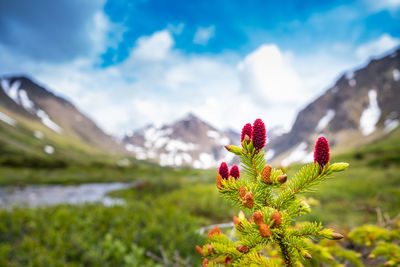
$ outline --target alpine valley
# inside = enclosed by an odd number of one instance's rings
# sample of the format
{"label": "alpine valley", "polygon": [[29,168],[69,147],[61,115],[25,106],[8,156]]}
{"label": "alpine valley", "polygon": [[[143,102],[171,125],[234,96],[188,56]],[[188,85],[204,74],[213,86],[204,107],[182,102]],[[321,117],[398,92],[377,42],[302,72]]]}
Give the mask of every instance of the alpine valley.
{"label": "alpine valley", "polygon": [[[205,169],[217,166],[221,161],[231,162],[234,158],[222,146],[229,144],[240,145],[240,134],[234,131],[218,129],[191,113],[172,123],[159,126],[149,125],[117,139],[105,133],[93,121],[70,102],[56,95],[32,79],[22,76],[2,76],[0,80],[0,162],[7,164],[20,164],[16,162],[17,155],[24,155],[25,164],[31,158],[47,159],[54,158],[79,162],[88,158],[87,155],[96,158],[112,155],[122,164],[129,164],[121,159],[128,158],[156,162],[163,166],[190,167]],[[332,87],[300,111],[290,131],[284,134],[277,128],[267,129],[268,143],[266,147],[267,157],[275,164],[287,165],[299,161],[307,162],[312,160],[313,144],[319,135],[324,135],[329,141],[333,152],[343,152],[391,135],[399,135],[400,99],[400,49],[379,58],[373,59],[363,67],[343,74]],[[269,120],[262,117],[267,125]]]}

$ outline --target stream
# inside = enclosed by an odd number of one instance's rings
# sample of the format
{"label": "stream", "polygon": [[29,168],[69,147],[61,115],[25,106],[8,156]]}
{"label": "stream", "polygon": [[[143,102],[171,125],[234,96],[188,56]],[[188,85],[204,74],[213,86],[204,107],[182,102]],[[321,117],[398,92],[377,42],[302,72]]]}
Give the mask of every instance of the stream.
{"label": "stream", "polygon": [[6,207],[19,206],[27,206],[31,207],[64,204],[73,204],[92,203],[99,202],[106,206],[120,205],[125,203],[124,200],[107,196],[107,193],[112,191],[131,187],[136,183],[125,183],[115,182],[113,183],[91,183],[76,185],[29,185],[24,187],[10,186],[6,186],[0,187],[0,206]]}

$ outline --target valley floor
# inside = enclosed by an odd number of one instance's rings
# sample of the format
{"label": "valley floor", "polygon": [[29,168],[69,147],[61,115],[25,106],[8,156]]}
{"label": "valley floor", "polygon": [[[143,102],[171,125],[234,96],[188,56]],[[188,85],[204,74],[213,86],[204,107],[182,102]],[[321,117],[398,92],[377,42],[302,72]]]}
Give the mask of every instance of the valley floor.
{"label": "valley floor", "polygon": [[[110,196],[124,199],[126,204],[107,207],[101,204],[61,205],[51,207],[0,209],[0,266],[157,266],[156,258],[165,255],[170,262],[179,262],[180,266],[199,266],[201,259],[195,252],[194,245],[205,243],[205,235],[200,235],[198,231],[201,227],[216,223],[230,222],[233,215],[237,214],[239,210],[220,198],[215,187],[215,171],[180,170],[142,167],[135,168],[72,168],[58,169],[0,168],[0,185],[49,184],[71,184],[92,182],[143,181],[138,186],[111,192]],[[312,212],[303,219],[318,220],[345,233],[362,224],[378,222],[378,214],[392,218],[400,214],[400,137],[393,137],[376,143],[350,153],[334,157],[332,161],[346,161],[350,163],[349,169],[334,179],[320,185],[317,192],[306,196],[312,205]],[[286,172],[292,176],[299,166],[293,165]]]}

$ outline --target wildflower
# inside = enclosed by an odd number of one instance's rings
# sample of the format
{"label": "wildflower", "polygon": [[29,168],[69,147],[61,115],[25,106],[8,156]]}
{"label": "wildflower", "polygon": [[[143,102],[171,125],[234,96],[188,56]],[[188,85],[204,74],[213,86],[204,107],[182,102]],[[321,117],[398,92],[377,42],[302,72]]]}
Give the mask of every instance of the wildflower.
{"label": "wildflower", "polygon": [[219,173],[223,179],[228,179],[229,175],[229,169],[226,163],[224,162],[222,162],[219,168],[218,174]]}
{"label": "wildflower", "polygon": [[254,147],[257,150],[255,151],[259,151],[263,149],[266,143],[266,131],[265,126],[262,120],[260,119],[256,119],[253,125],[252,139]]}
{"label": "wildflower", "polygon": [[206,258],[203,260],[202,267],[207,267],[209,263],[208,259]]}
{"label": "wildflower", "polygon": [[317,162],[321,168],[322,169],[329,161],[329,146],[328,142],[324,137],[320,137],[317,141],[315,146],[314,155],[314,163],[316,163]]}
{"label": "wildflower", "polygon": [[247,123],[243,128],[241,134],[241,141],[242,143],[245,139],[245,136],[251,137],[252,135],[252,125],[249,123]]}
{"label": "wildflower", "polygon": [[229,176],[231,176],[235,178],[235,179],[239,179],[240,178],[240,174],[239,169],[237,165],[233,165],[231,168]]}

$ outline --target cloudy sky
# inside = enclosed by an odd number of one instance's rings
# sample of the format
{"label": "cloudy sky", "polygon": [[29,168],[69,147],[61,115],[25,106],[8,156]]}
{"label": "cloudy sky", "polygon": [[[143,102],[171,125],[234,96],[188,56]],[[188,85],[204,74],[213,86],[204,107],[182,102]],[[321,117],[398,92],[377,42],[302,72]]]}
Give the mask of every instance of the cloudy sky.
{"label": "cloudy sky", "polygon": [[322,93],[344,72],[365,64],[369,58],[380,55],[400,44],[400,0],[321,1],[317,0],[282,1],[254,0],[245,1],[227,0],[205,0],[199,1],[171,0],[138,0],[134,1],[76,0],[55,1],[51,0],[0,0],[0,75],[26,74],[56,93],[69,99],[107,131],[119,135],[150,123],[172,122],[191,111],[219,128],[231,127],[239,130],[244,123],[260,117],[270,126],[280,125],[290,127],[298,110]]}

